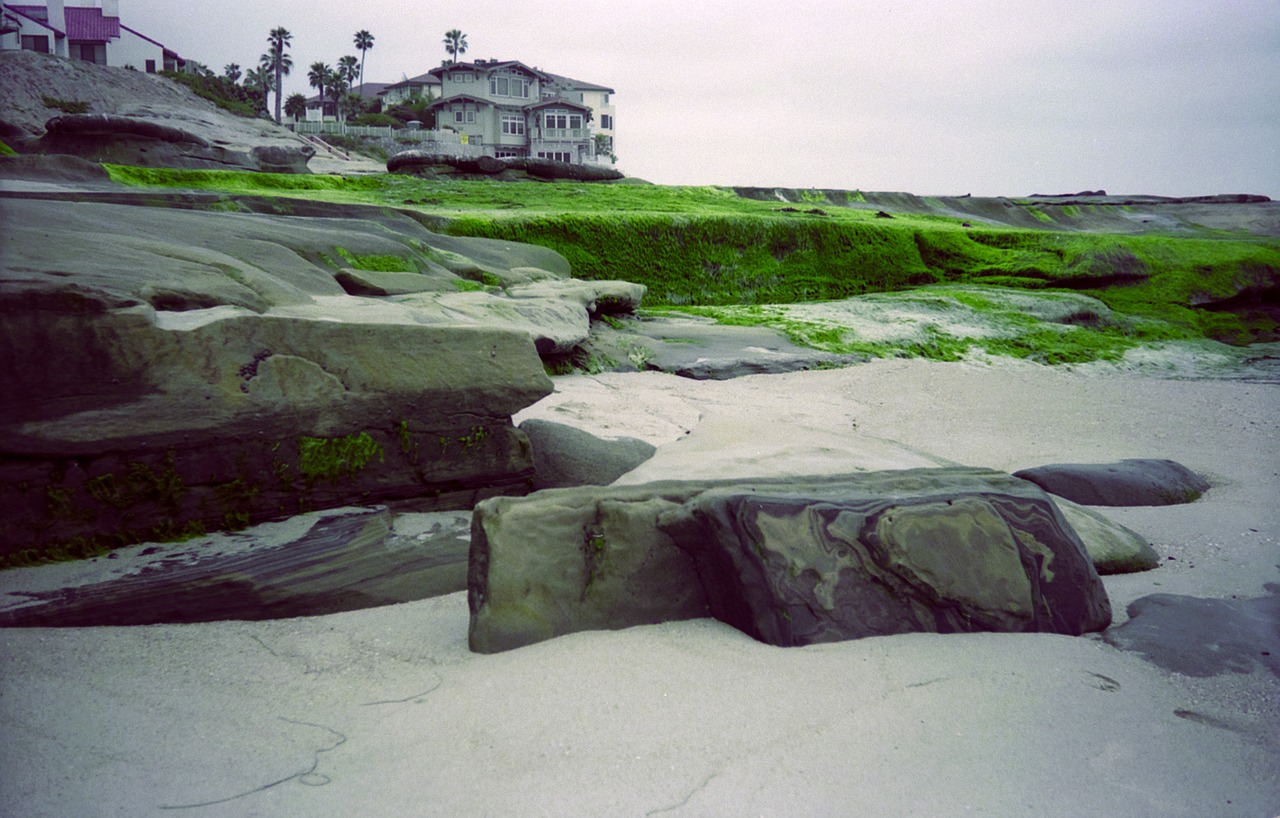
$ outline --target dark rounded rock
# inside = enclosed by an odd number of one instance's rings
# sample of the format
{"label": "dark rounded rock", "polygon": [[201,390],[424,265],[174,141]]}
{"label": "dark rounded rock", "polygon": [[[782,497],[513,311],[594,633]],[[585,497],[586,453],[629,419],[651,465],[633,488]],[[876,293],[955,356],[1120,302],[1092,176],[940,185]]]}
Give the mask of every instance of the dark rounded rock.
{"label": "dark rounded rock", "polygon": [[182,142],[191,143],[204,147],[211,147],[208,141],[186,130],[146,120],[110,114],[73,114],[53,118],[46,123],[46,130],[49,134],[110,136],[114,135],[140,137],[175,143]]}
{"label": "dark rounded rock", "polygon": [[1159,506],[1193,502],[1210,488],[1210,484],[1195,472],[1174,461],[1161,459],[1127,459],[1114,464],[1052,464],[1016,472],[1015,476],[1034,483],[1050,493],[1084,505],[1109,506]]}
{"label": "dark rounded rock", "polygon": [[533,486],[534,490],[593,485],[607,485],[652,457],[657,448],[642,440],[627,437],[614,440],[606,440],[571,426],[543,420],[531,419],[523,422],[518,427],[529,439],[532,450],[535,473]]}

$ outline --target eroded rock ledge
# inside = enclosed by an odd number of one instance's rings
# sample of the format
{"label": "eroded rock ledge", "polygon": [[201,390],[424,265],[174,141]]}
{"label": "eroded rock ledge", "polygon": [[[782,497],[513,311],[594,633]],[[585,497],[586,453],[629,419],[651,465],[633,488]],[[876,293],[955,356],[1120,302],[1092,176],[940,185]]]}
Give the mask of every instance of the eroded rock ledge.
{"label": "eroded rock ledge", "polygon": [[594,310],[634,308],[645,288],[623,282],[572,282],[563,258],[540,247],[437,235],[408,216],[374,208],[333,208],[311,203],[297,216],[224,212],[218,203],[185,203],[186,209],[97,202],[2,198],[7,237],[0,278],[0,372],[8,385],[0,404],[0,558],[28,552],[77,555],[131,542],[171,538],[355,502],[412,500],[421,510],[464,507],[494,493],[527,491],[534,470],[527,440],[511,423],[511,415],[551,390],[540,355],[584,340]]}

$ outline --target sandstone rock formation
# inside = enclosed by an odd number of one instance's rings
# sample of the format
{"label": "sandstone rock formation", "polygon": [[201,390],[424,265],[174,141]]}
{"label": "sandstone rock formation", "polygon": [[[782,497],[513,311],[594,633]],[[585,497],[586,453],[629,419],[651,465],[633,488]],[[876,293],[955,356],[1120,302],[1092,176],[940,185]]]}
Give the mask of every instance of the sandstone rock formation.
{"label": "sandstone rock formation", "polygon": [[1111,612],[1103,586],[1076,535],[1044,494],[1017,479],[979,470],[874,472],[842,485],[790,487],[726,487],[708,490],[660,520],[661,527],[693,555],[713,615],[771,645],[792,646],[906,632],[1034,631],[1077,635],[1107,627]]}
{"label": "sandstone rock formation", "polygon": [[[162,76],[104,66],[27,51],[0,51],[0,122],[6,141],[21,152],[75,155],[96,161],[158,167],[246,169],[264,171],[305,173],[315,149],[302,138],[268,120],[236,117]],[[48,101],[87,104],[88,113],[64,115]]]}
{"label": "sandstone rock formation", "polygon": [[1109,601],[1081,542],[1046,495],[1030,483],[988,469],[925,469],[775,480],[685,482],[544,491],[525,498],[497,498],[480,503],[475,509],[469,584],[471,648],[493,653],[584,629],[623,627],[711,614],[771,644],[790,645],[913,631],[951,632],[973,630],[1040,631],[1074,634],[1104,628],[1110,621]]}
{"label": "sandstone rock formation", "polygon": [[1085,505],[1112,506],[1152,506],[1188,503],[1197,499],[1211,487],[1206,480],[1181,464],[1165,459],[1126,459],[1114,464],[1052,464],[1019,471],[1014,475],[1034,483],[1051,493]]}
{"label": "sandstone rock formation", "polygon": [[315,153],[315,148],[305,143],[256,145],[242,149],[215,144],[187,129],[140,117],[105,114],[81,114],[56,117],[46,122],[46,133],[30,147],[38,153],[77,156],[97,162],[142,166],[181,168],[232,169],[282,173],[308,173],[307,162]]}
{"label": "sandstone rock formation", "polygon": [[467,510],[393,515],[384,505],[313,512],[231,533],[213,534],[182,542],[136,546],[103,559],[0,571],[0,627],[139,625],[314,616],[416,600],[465,590],[470,514]]}
{"label": "sandstone rock formation", "polygon": [[[409,216],[373,208],[297,203],[297,216],[224,211],[287,208],[294,205],[176,194],[171,197],[102,193],[65,201],[11,196],[0,200],[7,236],[0,274],[0,370],[9,386],[0,402],[0,556],[32,548],[79,554],[133,541],[185,535],[354,502],[411,498],[423,508],[461,507],[493,493],[527,491],[533,471],[527,440],[511,423],[511,415],[551,391],[537,346],[569,344],[586,334],[591,309],[625,309],[644,292],[630,283],[593,282],[587,290],[567,280],[565,260],[542,247],[434,235]],[[364,267],[415,276],[427,291],[381,297],[349,295],[351,271]],[[520,297],[461,278],[445,265],[497,281],[547,279]]]}

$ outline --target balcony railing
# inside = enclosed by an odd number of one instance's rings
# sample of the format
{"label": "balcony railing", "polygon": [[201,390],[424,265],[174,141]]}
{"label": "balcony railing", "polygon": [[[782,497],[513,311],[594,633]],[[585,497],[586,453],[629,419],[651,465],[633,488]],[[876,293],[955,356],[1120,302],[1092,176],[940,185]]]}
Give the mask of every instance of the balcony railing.
{"label": "balcony railing", "polygon": [[542,128],[540,132],[540,138],[544,140],[580,140],[588,138],[589,134],[589,130],[582,128],[575,129],[567,128]]}

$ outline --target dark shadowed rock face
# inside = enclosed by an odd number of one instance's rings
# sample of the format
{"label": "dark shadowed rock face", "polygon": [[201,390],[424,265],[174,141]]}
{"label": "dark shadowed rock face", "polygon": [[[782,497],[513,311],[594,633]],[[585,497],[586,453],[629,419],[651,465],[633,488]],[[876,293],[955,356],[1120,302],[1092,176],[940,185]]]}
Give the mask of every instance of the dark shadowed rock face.
{"label": "dark shadowed rock face", "polygon": [[1110,622],[1110,604],[1082,544],[1046,495],[1035,486],[1001,473],[979,469],[947,468],[743,482],[674,482],[542,491],[525,498],[494,498],[475,507],[468,587],[471,610],[470,645],[477,652],[498,652],[578,630],[626,627],[711,614],[769,643],[791,645],[915,631],[952,632],[986,630],[1075,634],[1102,629]]}
{"label": "dark shadowed rock face", "polygon": [[714,616],[771,645],[792,646],[906,632],[1046,632],[1076,635],[1106,627],[1111,615],[1105,591],[1079,540],[1044,493],[1008,476],[975,470],[949,469],[869,473],[841,485],[800,487],[795,490],[746,486],[708,490],[661,519],[662,528],[693,555]]}
{"label": "dark shadowed rock face", "polygon": [[230,169],[285,173],[308,173],[307,163],[315,153],[315,148],[305,144],[255,146],[248,149],[238,149],[214,144],[203,137],[182,128],[136,117],[107,114],[78,114],[52,118],[46,125],[46,134],[32,145],[37,153],[76,156],[94,161],[142,166],[209,169]]}
{"label": "dark shadowed rock face", "polygon": [[522,422],[518,427],[528,438],[532,449],[535,471],[533,486],[534,490],[590,485],[607,485],[652,457],[656,449],[652,444],[633,438],[606,440],[574,427],[545,420],[530,419]]}
{"label": "dark shadowed rock face", "polygon": [[505,180],[531,178],[548,180],[563,179],[584,182],[617,181],[625,175],[611,167],[567,163],[537,158],[516,158],[498,159],[490,156],[464,157],[431,153],[418,150],[405,150],[397,153],[387,160],[387,171],[393,173],[411,173],[434,178],[496,178]]}
{"label": "dark shadowed rock face", "polygon": [[1110,506],[1158,506],[1193,502],[1210,488],[1210,484],[1195,472],[1174,461],[1161,459],[1127,459],[1114,464],[1053,464],[1015,472],[1016,476],[1034,483],[1051,493],[1085,505]]}

